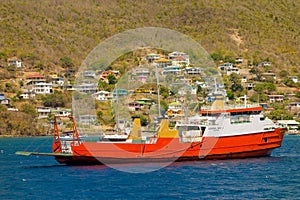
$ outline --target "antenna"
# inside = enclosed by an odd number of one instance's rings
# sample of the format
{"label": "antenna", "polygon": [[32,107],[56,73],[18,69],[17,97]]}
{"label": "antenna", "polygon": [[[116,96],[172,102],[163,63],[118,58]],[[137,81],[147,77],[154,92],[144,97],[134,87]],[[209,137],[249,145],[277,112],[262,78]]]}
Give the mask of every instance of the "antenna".
{"label": "antenna", "polygon": [[158,73],[157,64],[155,64],[156,73],[154,74],[156,74],[157,88],[158,92],[157,90],[158,98],[158,113],[159,117],[158,115],[159,119],[162,115],[161,114],[160,96],[160,89],[159,80]]}

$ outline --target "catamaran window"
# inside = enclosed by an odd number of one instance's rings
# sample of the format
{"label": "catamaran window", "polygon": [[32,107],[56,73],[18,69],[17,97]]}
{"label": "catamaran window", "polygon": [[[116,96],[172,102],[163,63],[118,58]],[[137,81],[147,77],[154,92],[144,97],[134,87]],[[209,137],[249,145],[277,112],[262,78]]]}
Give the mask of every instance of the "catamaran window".
{"label": "catamaran window", "polygon": [[200,130],[200,127],[198,126],[179,126],[178,129],[179,132],[186,131],[196,130]]}

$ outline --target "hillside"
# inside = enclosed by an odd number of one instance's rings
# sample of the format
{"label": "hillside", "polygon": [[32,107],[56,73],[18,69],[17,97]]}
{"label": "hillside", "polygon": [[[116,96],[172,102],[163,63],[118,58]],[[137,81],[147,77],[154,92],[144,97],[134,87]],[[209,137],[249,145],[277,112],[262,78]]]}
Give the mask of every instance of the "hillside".
{"label": "hillside", "polygon": [[258,62],[268,59],[278,66],[287,68],[300,66],[300,11],[300,2],[292,0],[276,1],[261,0],[257,1],[242,1],[238,0],[228,1],[213,0],[209,1],[173,1],[169,0],[161,1],[156,0],[150,1],[104,1],[90,0],[84,1],[74,0],[70,1],[56,0],[39,1],[29,0],[1,0],[0,5],[0,25],[1,31],[0,46],[0,57],[2,65],[10,56],[18,56],[29,66],[43,65],[45,69],[50,71],[58,67],[60,58],[67,56],[71,58],[76,66],[80,65],[89,52],[100,42],[113,35],[129,29],[152,26],[169,28],[186,34],[199,42],[209,53],[220,52],[224,55],[242,56],[253,62]]}

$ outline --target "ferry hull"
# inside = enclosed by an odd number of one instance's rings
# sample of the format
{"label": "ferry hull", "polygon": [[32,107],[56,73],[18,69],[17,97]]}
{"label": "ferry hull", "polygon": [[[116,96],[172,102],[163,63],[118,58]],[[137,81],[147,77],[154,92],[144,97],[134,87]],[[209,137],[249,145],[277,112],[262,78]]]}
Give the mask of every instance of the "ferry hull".
{"label": "ferry hull", "polygon": [[144,144],[120,143],[84,142],[77,146],[73,146],[72,149],[73,154],[69,156],[55,156],[55,158],[58,162],[70,165],[112,164],[137,163],[168,162],[193,161],[198,160],[243,158],[255,157],[270,156],[273,149],[280,147],[283,139],[284,129],[277,128],[273,131],[224,137],[203,137],[202,142],[186,143],[181,143],[179,138],[158,138],[156,144]]}

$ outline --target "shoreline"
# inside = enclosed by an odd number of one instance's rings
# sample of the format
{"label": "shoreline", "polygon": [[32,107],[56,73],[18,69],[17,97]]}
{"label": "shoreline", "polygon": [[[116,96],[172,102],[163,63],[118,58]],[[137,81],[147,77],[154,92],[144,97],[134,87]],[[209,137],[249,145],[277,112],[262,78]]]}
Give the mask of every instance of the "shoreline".
{"label": "shoreline", "polygon": [[33,137],[51,137],[54,135],[0,135],[0,139],[3,138],[19,138],[24,137],[22,138]]}

